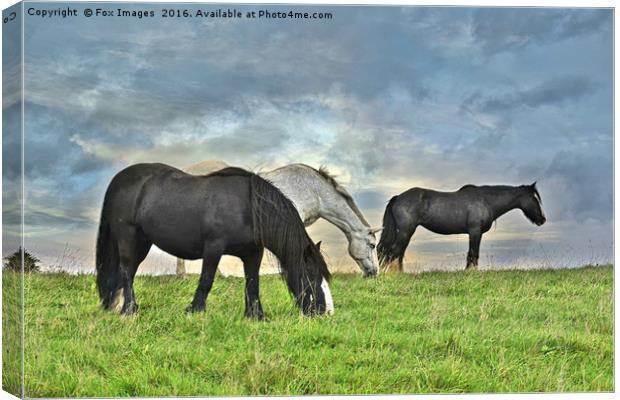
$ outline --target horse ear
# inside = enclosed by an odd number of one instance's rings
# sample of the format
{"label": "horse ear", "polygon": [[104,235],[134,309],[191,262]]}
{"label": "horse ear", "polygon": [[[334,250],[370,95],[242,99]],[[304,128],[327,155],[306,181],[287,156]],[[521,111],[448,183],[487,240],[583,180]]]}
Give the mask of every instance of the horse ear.
{"label": "horse ear", "polygon": [[313,251],[317,251],[314,249],[317,249],[315,244],[311,242],[307,245],[304,251],[303,256],[305,260],[306,260],[312,257]]}
{"label": "horse ear", "polygon": [[531,187],[536,188],[537,181],[534,181],[532,185],[531,186]]}
{"label": "horse ear", "polygon": [[320,250],[320,248],[322,241],[318,241],[320,242],[317,242],[315,246],[317,250]]}

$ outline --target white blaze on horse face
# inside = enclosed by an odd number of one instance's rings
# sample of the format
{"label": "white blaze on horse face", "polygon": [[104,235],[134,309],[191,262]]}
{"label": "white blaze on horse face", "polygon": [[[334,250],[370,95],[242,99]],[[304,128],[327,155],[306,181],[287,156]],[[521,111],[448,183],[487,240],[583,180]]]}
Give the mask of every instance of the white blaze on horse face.
{"label": "white blaze on horse face", "polygon": [[333,300],[329,286],[326,280],[324,278],[322,281],[321,287],[324,293],[325,300],[326,304],[326,314],[329,315],[333,315],[335,311]]}
{"label": "white blaze on horse face", "polygon": [[542,207],[541,199],[537,196],[535,196],[537,202],[540,210],[541,214],[543,220],[546,221],[546,215],[543,208]]}
{"label": "white blaze on horse face", "polygon": [[538,226],[542,226],[546,221],[546,216],[542,207],[541,199],[538,194],[535,192],[521,198],[518,206],[529,221]]}

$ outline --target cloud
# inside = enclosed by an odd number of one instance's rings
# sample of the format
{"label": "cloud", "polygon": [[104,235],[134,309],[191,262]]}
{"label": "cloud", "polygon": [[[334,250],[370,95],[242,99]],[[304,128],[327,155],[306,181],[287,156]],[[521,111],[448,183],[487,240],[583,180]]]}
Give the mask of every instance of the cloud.
{"label": "cloud", "polygon": [[[2,47],[2,70],[3,68],[2,79],[3,85],[2,96],[3,114],[8,115],[8,109],[18,103],[21,99],[21,87],[22,81],[21,77],[22,67],[21,46],[16,44],[21,43],[22,22],[20,17],[16,17],[16,19],[10,23],[3,24],[3,40],[8,44]],[[18,12],[18,7],[13,9]],[[10,43],[15,45],[7,45]]]}
{"label": "cloud", "polygon": [[554,207],[550,217],[559,220],[574,220],[582,222],[588,219],[595,219],[601,221],[610,221],[613,217],[613,175],[611,165],[613,156],[611,142],[594,145],[595,152],[589,149],[567,150],[560,151],[554,156],[546,170],[543,174],[544,184],[547,188],[548,196],[552,198]]}
{"label": "cloud", "polygon": [[21,106],[17,103],[3,110],[3,141],[2,154],[3,180],[12,182],[21,176],[21,132],[22,128],[21,121]]}
{"label": "cloud", "polygon": [[497,95],[483,96],[481,92],[477,91],[466,98],[462,104],[461,109],[466,112],[475,113],[473,112],[494,113],[512,110],[519,107],[527,107],[534,108],[545,106],[561,105],[566,102],[578,100],[584,96],[591,94],[596,90],[596,86],[588,77],[582,76],[564,76],[560,77],[555,77],[531,87]]}
{"label": "cloud", "polygon": [[570,39],[601,34],[609,34],[612,23],[612,9],[575,9],[509,8],[474,7],[464,8],[405,7],[401,12],[407,26],[404,30],[413,41],[424,41],[428,38],[434,38],[426,45],[434,50],[430,56],[440,60],[459,59],[463,58],[477,66],[488,63],[493,56],[504,54],[515,54],[536,46],[543,46]]}
{"label": "cloud", "polygon": [[484,54],[490,55],[496,53],[523,49],[529,46],[545,44],[560,39],[567,39],[582,35],[592,35],[609,29],[612,16],[610,9],[596,9],[575,11],[564,9],[538,9],[532,8],[508,9],[479,8],[472,13],[472,31],[474,40],[481,48]]}
{"label": "cloud", "polygon": [[359,208],[364,209],[380,209],[386,206],[387,202],[389,199],[386,194],[380,191],[374,190],[364,190],[358,191],[352,194]]}
{"label": "cloud", "polygon": [[[69,24],[45,20],[30,20],[26,59],[26,135],[28,196],[38,237],[49,239],[64,226],[88,233],[96,223],[103,190],[116,171],[134,162],[163,162],[182,167],[207,159],[220,159],[232,164],[263,170],[294,162],[329,166],[347,186],[365,213],[379,218],[387,199],[415,185],[452,191],[465,184],[523,184],[538,178],[546,207],[555,221],[604,221],[610,214],[609,200],[611,161],[608,150],[612,129],[611,92],[611,11],[570,9],[388,7],[384,8],[330,7],[338,21],[257,23],[247,21],[181,20],[162,32],[160,23],[142,19],[141,24],[128,24],[118,19],[74,20]],[[5,174],[17,176],[19,158],[5,153]],[[600,200],[588,202],[586,192],[602,193]],[[520,234],[532,233],[517,224]]]}
{"label": "cloud", "polygon": [[521,102],[530,107],[537,107],[545,105],[550,105],[560,103],[566,101],[578,99],[594,91],[595,86],[586,76],[566,76],[564,77],[554,78],[536,87],[517,93],[517,102]]}

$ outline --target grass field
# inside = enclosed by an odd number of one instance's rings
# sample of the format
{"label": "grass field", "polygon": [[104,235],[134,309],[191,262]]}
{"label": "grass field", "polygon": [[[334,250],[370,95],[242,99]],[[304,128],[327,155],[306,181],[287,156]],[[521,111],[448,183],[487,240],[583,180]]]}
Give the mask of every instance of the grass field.
{"label": "grass field", "polygon": [[[586,391],[613,391],[613,268],[609,266],[574,270],[432,273],[416,275],[388,274],[366,281],[355,275],[335,275],[332,286],[336,307],[335,317],[301,318],[278,276],[262,277],[261,295],[268,321],[259,322],[243,319],[243,280],[218,276],[204,314],[186,315],[183,308],[190,302],[198,277],[137,277],[135,286],[140,308],[139,316],[123,317],[98,309],[94,276],[28,275],[25,284],[26,307],[25,380],[28,397],[307,394]],[[5,363],[2,386],[14,392],[19,379],[13,368]],[[11,295],[17,275],[4,272],[5,297]]]}

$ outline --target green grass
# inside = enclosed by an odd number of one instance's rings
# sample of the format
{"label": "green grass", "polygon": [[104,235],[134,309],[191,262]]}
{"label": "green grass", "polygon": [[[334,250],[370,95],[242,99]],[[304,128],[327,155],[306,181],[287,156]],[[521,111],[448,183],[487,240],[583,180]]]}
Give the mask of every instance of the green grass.
{"label": "green grass", "polygon": [[20,397],[22,382],[21,378],[22,362],[21,342],[22,338],[21,324],[22,314],[21,280],[20,275],[13,272],[3,271],[2,294],[2,363],[3,361],[2,385],[3,389]]}
{"label": "green grass", "polygon": [[[613,391],[613,271],[612,266],[571,270],[435,273],[416,275],[388,274],[366,281],[355,275],[335,275],[332,286],[337,315],[331,317],[301,318],[279,277],[263,277],[261,284],[262,301],[269,321],[260,322],[243,319],[243,280],[218,276],[204,314],[186,315],[183,308],[190,302],[198,277],[138,277],[134,286],[141,307],[138,316],[124,317],[98,309],[94,277],[32,274],[26,278],[26,328],[25,369],[26,395],[30,397],[146,396],[387,393],[531,392],[548,391]],[[5,273],[3,285],[9,285],[17,276]]]}

